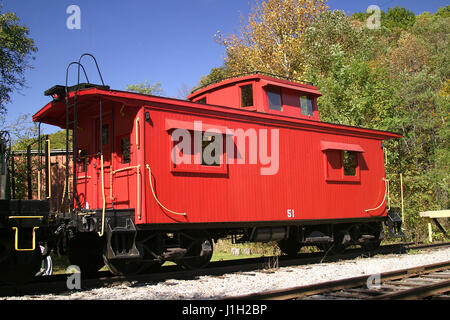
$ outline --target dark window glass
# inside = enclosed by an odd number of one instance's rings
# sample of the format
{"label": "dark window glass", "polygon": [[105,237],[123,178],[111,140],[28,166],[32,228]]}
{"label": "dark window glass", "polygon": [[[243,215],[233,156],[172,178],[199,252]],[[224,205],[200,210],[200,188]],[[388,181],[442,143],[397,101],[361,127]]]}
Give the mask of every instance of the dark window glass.
{"label": "dark window glass", "polygon": [[130,137],[126,137],[121,139],[121,149],[122,159],[122,163],[130,163],[131,161],[131,148]]}
{"label": "dark window glass", "polygon": [[105,125],[103,125],[102,130],[102,144],[105,145],[109,143],[109,125],[107,124]]}
{"label": "dark window glass", "polygon": [[207,97],[203,98],[197,101],[197,103],[204,104],[206,104],[206,98]]}
{"label": "dark window glass", "polygon": [[253,94],[252,85],[246,85],[241,87],[241,105],[242,107],[246,107],[253,106]]}
{"label": "dark window glass", "polygon": [[[202,165],[209,166],[219,166],[220,164],[220,154],[216,154],[216,150],[220,150],[219,148],[222,146],[217,145],[218,143],[215,136],[205,136],[207,137],[207,141],[202,141]],[[212,144],[216,144],[215,146],[211,146],[211,148],[213,148],[212,152],[206,152],[206,155],[205,152],[205,148]],[[206,161],[205,156],[206,156],[213,158],[208,161]]]}
{"label": "dark window glass", "polygon": [[344,175],[349,176],[355,176],[356,174],[356,164],[357,166],[356,157],[356,152],[352,151],[348,151],[344,150],[343,153],[343,161],[344,171]]}
{"label": "dark window glass", "polygon": [[301,111],[303,115],[312,116],[313,116],[313,107],[312,100],[310,97],[304,96],[300,96],[300,99]]}
{"label": "dark window glass", "polygon": [[281,90],[279,89],[275,89],[275,88],[267,91],[267,93],[269,104],[269,108],[273,110],[282,111],[282,107]]}

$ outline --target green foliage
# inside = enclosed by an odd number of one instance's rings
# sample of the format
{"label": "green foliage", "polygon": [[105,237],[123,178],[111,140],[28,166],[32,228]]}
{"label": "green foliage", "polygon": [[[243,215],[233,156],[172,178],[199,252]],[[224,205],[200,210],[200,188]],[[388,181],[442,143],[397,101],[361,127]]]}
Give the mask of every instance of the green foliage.
{"label": "green foliage", "polygon": [[[448,38],[450,31],[450,5],[439,9],[435,14],[425,13],[416,16],[405,8],[395,7],[381,13],[381,28],[372,30],[366,27],[366,21],[371,14],[360,12],[348,17],[341,11],[324,11],[315,16],[303,29],[301,45],[297,47],[297,60],[304,61],[304,70],[286,70],[285,74],[303,74],[317,85],[323,95],[318,102],[321,120],[325,121],[391,131],[401,133],[404,138],[386,141],[385,148],[388,158],[386,170],[391,181],[391,206],[401,207],[399,173],[403,172],[405,219],[408,239],[418,241],[426,238],[426,225],[419,215],[421,211],[448,209],[450,205],[449,194],[449,175],[450,151],[448,147],[450,132],[449,124],[450,104],[450,44]],[[247,53],[247,60],[252,60],[252,51],[244,46],[239,50]],[[284,19],[282,11],[278,17],[271,17],[275,21]],[[219,70],[212,70],[208,77],[214,78]],[[299,65],[285,61],[294,69]]]}
{"label": "green foliage", "polygon": [[[448,184],[450,156],[448,141],[450,131],[448,123],[449,107],[449,47],[448,38],[450,22],[441,9],[436,15],[412,17],[411,12],[403,8],[394,8],[382,17],[382,30],[370,30],[335,11],[324,13],[306,31],[306,54],[310,63],[309,76],[318,86],[324,96],[319,99],[319,108],[322,120],[398,132],[404,136],[402,140],[385,142],[389,161],[387,172],[404,172],[406,223],[409,239],[414,240],[424,239],[426,233],[425,224],[418,214],[422,211],[447,209],[449,205],[449,188]],[[392,185],[393,206],[400,206],[400,197],[398,175],[391,175]],[[365,17],[363,13],[351,17]],[[351,50],[354,42],[358,50]]]}
{"label": "green foliage", "polygon": [[156,95],[158,96],[163,94],[163,90],[160,82],[157,82],[152,85],[151,86],[147,80],[145,82],[136,84],[137,85],[128,85],[126,89],[128,91],[142,94],[151,95]]}
{"label": "green foliage", "polygon": [[200,79],[199,85],[196,87],[202,87],[219,81],[229,76],[230,76],[230,71],[224,66],[216,68],[213,68],[208,75],[204,76]]}
{"label": "green foliage", "polygon": [[13,91],[24,87],[25,84],[24,73],[26,69],[30,68],[29,60],[37,50],[32,39],[28,37],[29,33],[29,28],[19,25],[19,19],[15,14],[10,12],[2,13],[0,4],[0,86],[0,117],[3,117],[6,112],[6,106],[10,101],[10,96]]}
{"label": "green foliage", "polygon": [[[49,138],[51,142],[51,148],[54,149],[66,149],[66,132],[65,130],[61,130],[57,132],[49,135]],[[69,132],[69,148],[71,148],[71,144],[72,136],[71,129]]]}
{"label": "green foliage", "polygon": [[400,8],[397,6],[394,8],[389,8],[387,14],[382,14],[381,20],[381,24],[385,27],[389,29],[399,28],[403,29],[407,29],[414,25],[415,21],[415,15],[413,12],[406,9],[404,7]]}
{"label": "green foliage", "polygon": [[[403,29],[407,29],[414,25],[416,17],[414,13],[408,10],[404,7],[400,8],[397,6],[394,8],[389,8],[387,13],[381,10],[381,26],[386,29],[391,30],[398,28]],[[352,20],[357,20],[361,22],[365,23],[367,20],[373,13],[360,12],[358,13],[354,13],[351,17]]]}

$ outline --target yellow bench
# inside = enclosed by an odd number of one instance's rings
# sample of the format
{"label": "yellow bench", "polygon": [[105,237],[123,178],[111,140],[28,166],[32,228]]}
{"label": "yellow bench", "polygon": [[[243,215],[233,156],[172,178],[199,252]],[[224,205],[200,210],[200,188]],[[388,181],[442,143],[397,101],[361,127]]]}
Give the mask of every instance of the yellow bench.
{"label": "yellow bench", "polygon": [[446,231],[445,230],[440,224],[437,220],[437,218],[449,218],[450,216],[450,210],[442,210],[438,211],[431,211],[421,212],[420,215],[421,217],[426,219],[428,226],[428,237],[430,242],[432,242],[432,228],[431,224],[433,220],[434,221],[438,228],[446,235]]}

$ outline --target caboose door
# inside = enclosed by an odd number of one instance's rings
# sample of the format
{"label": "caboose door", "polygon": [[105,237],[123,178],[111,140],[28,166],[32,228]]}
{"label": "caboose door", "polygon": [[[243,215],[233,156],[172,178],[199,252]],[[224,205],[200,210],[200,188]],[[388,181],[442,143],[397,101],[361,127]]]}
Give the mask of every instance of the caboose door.
{"label": "caboose door", "polygon": [[[109,195],[110,191],[111,154],[112,150],[112,126],[111,115],[105,115],[102,120],[102,127],[100,131],[100,123],[99,119],[95,119],[95,132],[94,139],[95,137],[94,147],[95,145],[96,162],[94,170],[94,182],[96,193],[96,208],[102,208],[103,204],[103,197],[105,197],[105,203],[108,208],[111,204],[111,200]],[[102,163],[102,159],[101,154],[103,154],[103,165]],[[102,165],[103,167],[103,176],[102,173]],[[100,139],[100,133],[101,135],[101,142]]]}

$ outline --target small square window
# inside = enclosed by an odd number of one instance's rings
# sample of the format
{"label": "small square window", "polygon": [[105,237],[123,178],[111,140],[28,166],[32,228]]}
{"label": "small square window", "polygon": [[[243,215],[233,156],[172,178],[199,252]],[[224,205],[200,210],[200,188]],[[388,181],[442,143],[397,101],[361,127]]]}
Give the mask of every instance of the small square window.
{"label": "small square window", "polygon": [[310,97],[304,96],[300,96],[301,113],[304,115],[311,116],[313,116],[313,105],[312,100]]}
{"label": "small square window", "polygon": [[355,176],[356,174],[356,168],[357,164],[356,159],[356,153],[353,151],[349,151],[343,150],[342,153],[343,158],[344,174],[346,176]]}
{"label": "small square window", "polygon": [[121,148],[122,162],[123,164],[132,162],[131,161],[131,147],[130,138],[129,136],[121,139]]}
{"label": "small square window", "polygon": [[271,110],[282,111],[282,105],[281,90],[279,89],[274,89],[276,88],[268,90],[267,91],[268,100],[269,104],[269,107]]}
{"label": "small square window", "polygon": [[250,85],[246,85],[241,87],[241,105],[242,107],[246,107],[253,106],[253,91],[251,83]]}

